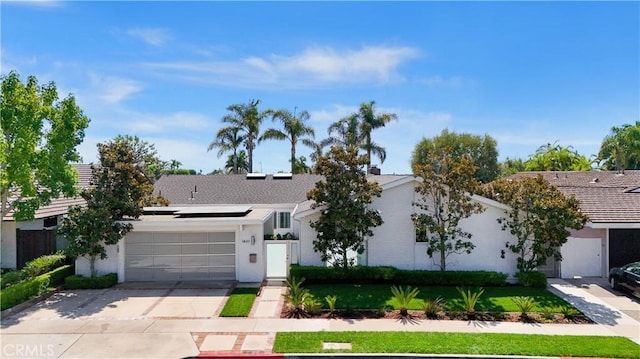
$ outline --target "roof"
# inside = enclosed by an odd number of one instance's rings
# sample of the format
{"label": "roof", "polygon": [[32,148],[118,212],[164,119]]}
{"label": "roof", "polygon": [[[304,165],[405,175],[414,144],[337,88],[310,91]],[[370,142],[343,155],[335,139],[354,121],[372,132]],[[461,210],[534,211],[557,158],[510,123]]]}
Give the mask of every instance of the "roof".
{"label": "roof", "polygon": [[[35,211],[34,219],[38,219],[65,214],[67,213],[70,206],[79,205],[84,205],[85,203],[84,199],[78,197],[74,198],[69,198],[62,197],[52,200],[50,204],[39,208]],[[89,187],[92,175],[91,165],[87,164],[74,164],[74,166],[78,172],[78,188],[84,188]],[[13,212],[11,212],[2,219],[5,221],[13,221]]]}
{"label": "roof", "polygon": [[239,204],[295,204],[305,201],[307,192],[315,186],[316,182],[322,180],[323,176],[306,174],[297,174],[287,178],[274,179],[273,175],[268,175],[264,178],[256,178],[248,179],[244,173],[237,175],[164,175],[154,184],[154,194],[163,196],[173,205],[204,205]]}
{"label": "roof", "polygon": [[580,201],[581,210],[588,215],[591,223],[640,223],[640,170],[626,170],[623,175],[613,171],[556,172],[523,172],[517,173],[512,177],[533,177],[540,175],[566,195],[575,195]]}

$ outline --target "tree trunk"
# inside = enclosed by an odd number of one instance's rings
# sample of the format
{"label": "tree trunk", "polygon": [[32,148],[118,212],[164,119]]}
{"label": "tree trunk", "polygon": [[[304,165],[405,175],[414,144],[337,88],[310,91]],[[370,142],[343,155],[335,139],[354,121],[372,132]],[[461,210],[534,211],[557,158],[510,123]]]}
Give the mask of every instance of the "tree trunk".
{"label": "tree trunk", "polygon": [[621,156],[620,149],[618,148],[616,148],[616,168],[618,173],[624,173]]}
{"label": "tree trunk", "polygon": [[91,277],[96,277],[97,273],[95,267],[96,256],[90,256],[90,269]]}
{"label": "tree trunk", "polygon": [[441,240],[440,247],[440,265],[441,271],[446,271],[446,255],[445,251],[446,245],[446,241]]}
{"label": "tree trunk", "polygon": [[295,173],[295,169],[296,157],[295,145],[292,145],[291,152],[291,173],[293,174]]}

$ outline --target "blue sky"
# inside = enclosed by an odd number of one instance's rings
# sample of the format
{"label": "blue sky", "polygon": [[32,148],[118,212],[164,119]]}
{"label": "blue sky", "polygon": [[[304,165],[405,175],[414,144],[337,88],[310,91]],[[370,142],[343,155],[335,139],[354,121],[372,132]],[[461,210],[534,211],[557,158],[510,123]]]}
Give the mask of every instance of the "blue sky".
{"label": "blue sky", "polygon": [[[596,153],[602,140],[612,127],[640,120],[640,4],[636,2],[210,2],[62,2],[44,1],[21,3],[1,1],[1,73],[17,70],[21,76],[34,75],[42,82],[55,81],[62,96],[72,93],[91,121],[83,144],[79,147],[85,162],[96,161],[96,144],[120,134],[134,135],[155,144],[163,160],[178,159],[186,167],[207,172],[224,166],[225,157],[218,159],[215,152],[206,151],[230,105],[260,98],[263,108],[309,110],[317,140],[325,138],[328,125],[357,110],[360,103],[375,100],[378,111],[397,113],[399,120],[373,133],[374,140],[387,148],[387,159],[381,166],[384,173],[410,173],[410,153],[421,138],[435,136],[443,130],[491,135],[497,140],[500,161],[507,157],[525,159],[543,144],[556,142],[574,148],[588,157]],[[289,169],[287,142],[270,141],[261,143],[254,152],[254,170],[272,173]],[[300,147],[297,153],[308,156],[310,150]],[[266,120],[261,129],[277,125]]]}

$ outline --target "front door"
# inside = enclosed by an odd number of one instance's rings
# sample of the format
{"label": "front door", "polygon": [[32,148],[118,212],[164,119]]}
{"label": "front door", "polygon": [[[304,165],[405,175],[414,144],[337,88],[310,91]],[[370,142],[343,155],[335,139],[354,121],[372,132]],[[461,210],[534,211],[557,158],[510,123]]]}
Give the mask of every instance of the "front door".
{"label": "front door", "polygon": [[288,246],[288,242],[267,241],[266,245],[267,261],[267,278],[286,278],[288,273]]}

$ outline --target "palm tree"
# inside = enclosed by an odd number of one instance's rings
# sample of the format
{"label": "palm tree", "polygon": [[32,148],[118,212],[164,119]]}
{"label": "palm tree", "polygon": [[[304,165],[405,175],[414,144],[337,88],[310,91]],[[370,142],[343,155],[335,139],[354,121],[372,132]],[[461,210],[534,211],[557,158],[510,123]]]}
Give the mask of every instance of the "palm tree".
{"label": "palm tree", "polygon": [[598,156],[599,161],[604,161],[603,168],[610,170],[614,168],[619,172],[623,172],[624,169],[640,169],[640,121],[636,121],[635,125],[626,124],[620,127],[612,127],[610,134],[605,137],[601,146]]}
{"label": "palm tree", "polygon": [[247,149],[248,155],[249,172],[253,172],[253,150],[255,147],[259,134],[259,128],[261,123],[269,112],[265,111],[259,111],[257,107],[261,102],[260,100],[252,100],[247,104],[237,104],[231,105],[226,109],[232,113],[225,115],[222,119],[223,122],[230,124],[230,127],[238,128],[243,132],[245,148]]}
{"label": "palm tree", "polygon": [[207,151],[210,151],[215,148],[219,148],[217,155],[218,159],[226,152],[232,151],[233,152],[230,156],[232,159],[232,173],[237,174],[238,173],[238,149],[245,140],[245,136],[241,134],[241,128],[237,127],[223,127],[217,131],[215,140],[209,144]]}
{"label": "palm tree", "polygon": [[368,103],[362,103],[357,115],[360,122],[360,127],[361,135],[364,139],[364,143],[360,146],[367,154],[368,158],[367,169],[367,174],[369,171],[372,154],[376,155],[381,161],[382,164],[386,158],[386,150],[382,147],[372,141],[371,136],[371,132],[376,129],[383,127],[390,122],[397,119],[397,115],[393,113],[384,113],[376,114],[374,109],[375,101],[372,101]]}
{"label": "palm tree", "polygon": [[247,156],[246,151],[242,150],[234,157],[233,155],[229,155],[225,165],[226,172],[236,174],[249,172],[249,165],[247,160]]}
{"label": "palm tree", "polygon": [[383,163],[386,158],[386,152],[385,148],[372,141],[371,132],[375,129],[383,127],[391,121],[397,119],[397,115],[392,113],[386,113],[376,114],[374,109],[375,101],[361,104],[359,111],[332,124],[328,130],[330,137],[321,142],[321,147],[336,145],[345,146],[354,146],[365,151],[368,157],[367,172],[369,172],[372,154],[377,156]]}
{"label": "palm tree", "polygon": [[[296,159],[296,147],[299,142],[311,148],[315,148],[315,142],[311,139],[315,137],[315,130],[306,124],[310,116],[307,111],[303,111],[297,116],[286,109],[277,111],[271,111],[268,113],[272,114],[272,120],[279,120],[283,126],[283,130],[272,128],[266,130],[259,139],[259,142],[269,139],[284,140],[289,140],[291,147],[291,173],[297,173]],[[310,138],[303,136],[309,136]]]}

